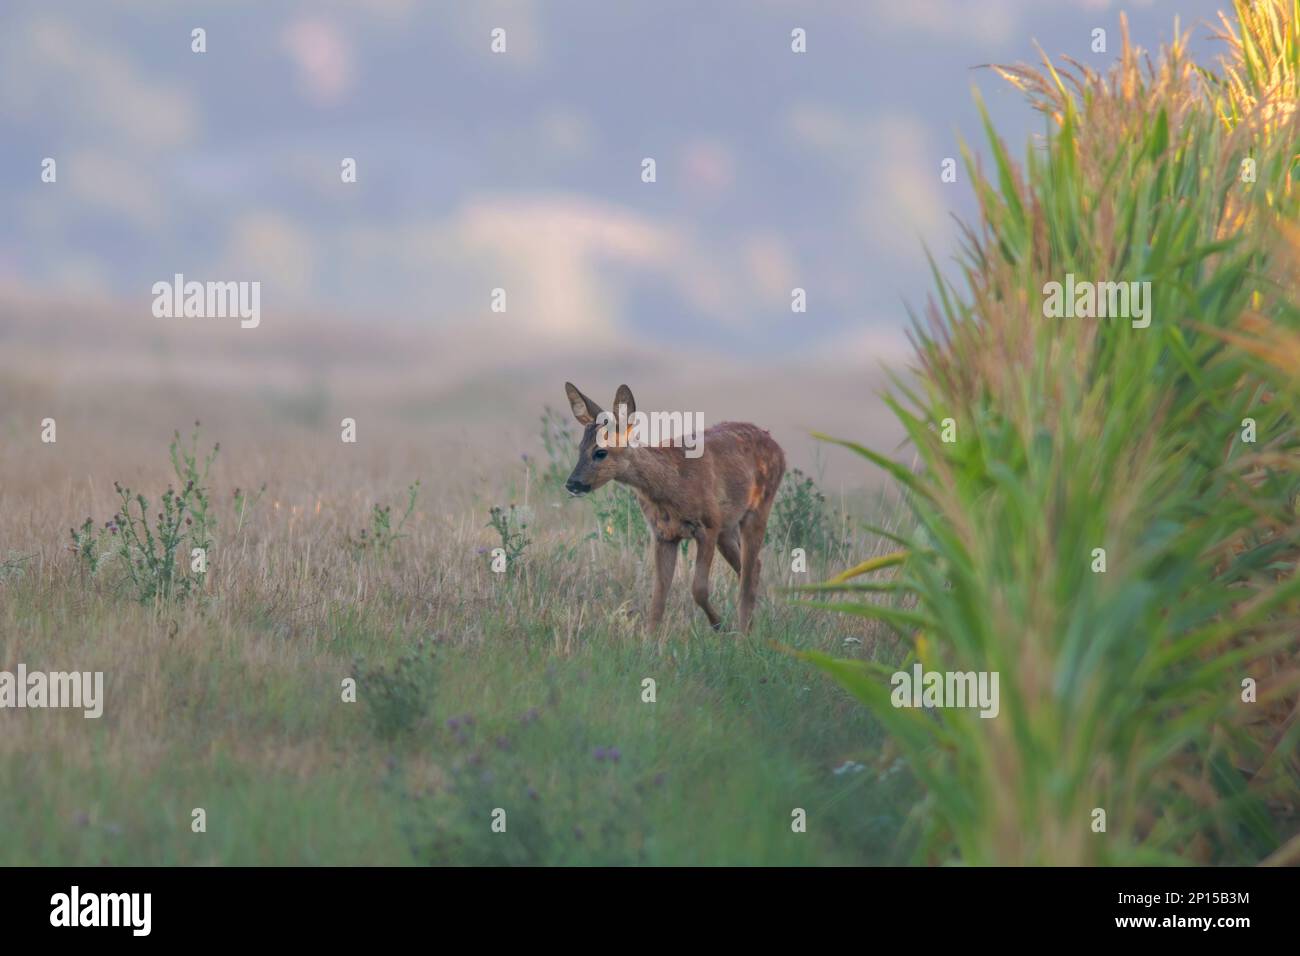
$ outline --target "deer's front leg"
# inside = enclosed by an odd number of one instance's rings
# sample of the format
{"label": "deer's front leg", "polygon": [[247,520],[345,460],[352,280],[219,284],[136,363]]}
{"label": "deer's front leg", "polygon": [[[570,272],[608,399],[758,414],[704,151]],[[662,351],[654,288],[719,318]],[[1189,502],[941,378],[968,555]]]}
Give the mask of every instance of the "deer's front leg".
{"label": "deer's front leg", "polygon": [[717,535],[716,531],[711,533],[707,532],[700,533],[696,538],[697,548],[697,555],[692,586],[692,597],[705,613],[712,628],[718,631],[721,627],[721,618],[709,601],[709,575],[716,547]]}
{"label": "deer's front leg", "polygon": [[667,594],[673,578],[678,555],[678,543],[674,541],[655,540],[655,554],[656,576],[650,614],[650,626],[652,630],[657,629],[661,622],[664,612]]}

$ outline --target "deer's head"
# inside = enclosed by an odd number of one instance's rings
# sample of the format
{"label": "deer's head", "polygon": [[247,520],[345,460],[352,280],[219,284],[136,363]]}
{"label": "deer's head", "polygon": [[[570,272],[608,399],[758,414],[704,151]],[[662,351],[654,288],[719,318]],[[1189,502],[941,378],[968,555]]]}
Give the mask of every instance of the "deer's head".
{"label": "deer's head", "polygon": [[570,383],[565,383],[566,395],[576,419],[584,428],[578,451],[578,459],[565,485],[566,491],[575,496],[585,494],[621,476],[627,468],[630,449],[627,443],[632,417],[635,412],[635,402],[629,387],[621,384],[615,395],[612,412],[607,413]]}

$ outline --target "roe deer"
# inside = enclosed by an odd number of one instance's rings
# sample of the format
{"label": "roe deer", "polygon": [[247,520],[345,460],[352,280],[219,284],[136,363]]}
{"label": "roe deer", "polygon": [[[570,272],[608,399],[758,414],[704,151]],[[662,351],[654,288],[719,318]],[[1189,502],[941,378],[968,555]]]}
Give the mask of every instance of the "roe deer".
{"label": "roe deer", "polygon": [[[631,390],[624,384],[616,391],[613,413],[608,414],[570,383],[565,383],[566,394],[574,414],[584,428],[576,464],[564,487],[573,496],[583,495],[613,480],[633,488],[654,539],[656,575],[649,625],[655,630],[661,622],[682,539],[694,539],[697,553],[691,593],[715,630],[721,629],[721,619],[709,600],[709,573],[716,549],[740,577],[740,595],[737,624],[742,633],[749,630],[760,576],[760,557],[768,516],[785,471],[784,452],[767,431],[749,423],[722,422],[704,431],[701,455],[688,458],[685,446],[628,444],[629,426],[636,409]],[[622,426],[622,436],[613,433]]]}

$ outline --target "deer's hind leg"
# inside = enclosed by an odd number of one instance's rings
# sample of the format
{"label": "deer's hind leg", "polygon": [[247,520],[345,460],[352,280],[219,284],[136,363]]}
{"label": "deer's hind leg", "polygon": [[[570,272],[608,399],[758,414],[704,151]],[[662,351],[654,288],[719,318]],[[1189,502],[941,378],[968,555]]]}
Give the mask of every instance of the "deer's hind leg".
{"label": "deer's hind leg", "polygon": [[741,632],[749,632],[753,608],[756,602],[759,578],[761,573],[761,551],[764,541],[767,518],[766,511],[749,510],[742,518],[740,524],[741,554],[740,585],[740,597],[738,615],[738,627]]}
{"label": "deer's hind leg", "polygon": [[734,525],[723,529],[718,538],[718,550],[738,576],[741,572],[741,540],[738,526]]}

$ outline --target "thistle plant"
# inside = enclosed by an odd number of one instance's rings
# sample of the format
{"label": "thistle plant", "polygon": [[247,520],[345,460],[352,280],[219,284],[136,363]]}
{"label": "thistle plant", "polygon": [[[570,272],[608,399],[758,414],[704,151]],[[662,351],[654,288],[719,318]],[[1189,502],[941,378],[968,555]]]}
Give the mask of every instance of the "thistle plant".
{"label": "thistle plant", "polygon": [[387,555],[398,541],[407,537],[403,530],[414,511],[418,497],[420,483],[418,479],[407,487],[407,502],[404,510],[399,517],[395,527],[392,522],[392,506],[378,503],[372,505],[370,529],[362,529],[356,537],[349,537],[348,541],[356,558],[367,552],[379,555]]}
{"label": "thistle plant", "polygon": [[845,546],[846,529],[844,519],[836,513],[812,477],[797,468],[791,468],[784,476],[770,516],[767,538],[784,553],[795,547],[827,557],[840,557]]}
{"label": "thistle plant", "polygon": [[97,534],[88,518],[80,530],[73,529],[74,547],[85,568],[93,577],[104,557],[103,542],[111,540],[111,552],[118,558],[134,598],[143,605],[183,599],[191,595],[204,581],[204,571],[189,572],[190,562],[197,549],[203,551],[203,568],[213,545],[214,518],[207,484],[211,467],[221,447],[218,442],[204,458],[198,457],[199,424],[197,420],[187,446],[177,430],[169,447],[170,458],[180,491],[169,485],[155,507],[147,496],[115,482],[114,487],[119,497],[119,509]]}
{"label": "thistle plant", "polygon": [[101,527],[96,527],[94,520],[88,516],[81,525],[70,529],[71,544],[69,549],[77,558],[84,587],[88,579],[94,579],[98,574],[101,566],[107,557],[111,556],[111,551],[105,549],[106,538],[114,531],[113,521],[107,522]]}
{"label": "thistle plant", "polygon": [[529,519],[526,511],[511,504],[508,510],[495,505],[490,509],[488,526],[497,532],[500,542],[500,546],[504,553],[508,569],[512,569],[521,561],[530,542],[526,535]]}

